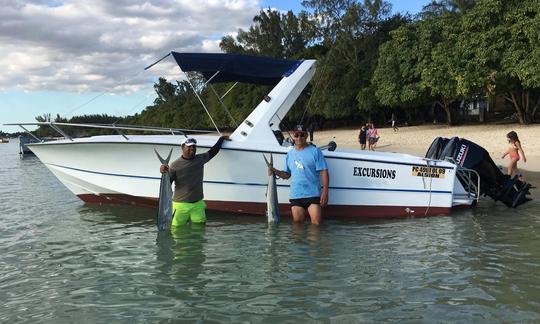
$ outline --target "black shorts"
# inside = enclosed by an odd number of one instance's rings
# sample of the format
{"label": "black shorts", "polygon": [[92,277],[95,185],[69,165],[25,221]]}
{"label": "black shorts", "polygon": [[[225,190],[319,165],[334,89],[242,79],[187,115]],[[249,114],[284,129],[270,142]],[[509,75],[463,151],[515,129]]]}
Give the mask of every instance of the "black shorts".
{"label": "black shorts", "polygon": [[309,198],[290,199],[291,206],[298,206],[303,208],[306,209],[312,204],[316,204],[319,205],[320,203],[320,197],[307,197]]}

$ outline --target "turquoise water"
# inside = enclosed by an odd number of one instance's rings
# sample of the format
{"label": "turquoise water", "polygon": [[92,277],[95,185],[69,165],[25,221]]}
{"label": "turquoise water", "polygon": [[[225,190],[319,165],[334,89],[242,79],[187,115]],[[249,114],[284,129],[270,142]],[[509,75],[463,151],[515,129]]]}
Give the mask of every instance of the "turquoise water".
{"label": "turquoise water", "polygon": [[16,141],[0,145],[0,322],[80,322],[258,322],[268,323],[297,322],[345,323],[356,322],[540,322],[540,203],[534,202],[513,210],[486,200],[475,210],[454,213],[451,217],[377,221],[329,220],[319,228],[310,225],[294,226],[288,220],[276,227],[268,227],[264,218],[210,213],[208,225],[201,227],[186,227],[173,233],[157,233],[154,222],[155,211],[123,206],[100,206],[86,205],[75,197],[35,158],[19,159]]}

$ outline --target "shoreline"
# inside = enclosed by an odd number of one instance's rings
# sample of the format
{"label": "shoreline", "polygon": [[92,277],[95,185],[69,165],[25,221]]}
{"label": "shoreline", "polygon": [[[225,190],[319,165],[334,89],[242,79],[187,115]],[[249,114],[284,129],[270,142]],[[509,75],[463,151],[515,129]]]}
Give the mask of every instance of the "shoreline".
{"label": "shoreline", "polygon": [[[540,140],[536,138],[540,135],[540,124],[525,125],[513,124],[499,124],[454,126],[450,127],[442,124],[431,124],[427,125],[400,127],[396,133],[391,127],[378,128],[378,133],[380,137],[376,151],[403,153],[419,156],[424,156],[435,137],[445,137],[450,138],[456,136],[467,139],[485,148],[495,163],[506,168],[509,160],[500,158],[508,148],[508,144],[506,140],[506,134],[513,130],[517,132],[527,159],[525,164],[521,159],[518,163],[518,168],[524,175],[526,179],[538,183],[540,179]],[[314,131],[314,142],[317,146],[328,144],[329,141],[335,141],[338,148],[360,149],[358,139],[359,128],[341,129]]]}

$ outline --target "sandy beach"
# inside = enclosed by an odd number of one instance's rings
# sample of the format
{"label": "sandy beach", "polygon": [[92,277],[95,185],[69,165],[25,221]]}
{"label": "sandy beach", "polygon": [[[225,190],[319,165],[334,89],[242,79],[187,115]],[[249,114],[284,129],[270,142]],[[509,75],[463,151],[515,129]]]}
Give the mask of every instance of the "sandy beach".
{"label": "sandy beach", "polygon": [[[380,139],[376,150],[382,151],[406,153],[414,155],[424,156],[432,141],[439,136],[448,138],[456,136],[468,139],[478,144],[486,149],[496,164],[506,166],[509,158],[501,159],[502,154],[508,149],[506,134],[510,131],[516,131],[522,144],[527,160],[525,164],[521,159],[518,163],[518,168],[531,180],[537,182],[540,177],[540,124],[523,126],[516,124],[492,125],[472,125],[448,127],[442,124],[428,125],[404,127],[400,127],[396,133],[390,128],[378,128]],[[359,129],[335,129],[315,132],[314,141],[317,145],[323,145],[332,140],[337,143],[338,147],[359,149],[360,145],[357,140]]]}

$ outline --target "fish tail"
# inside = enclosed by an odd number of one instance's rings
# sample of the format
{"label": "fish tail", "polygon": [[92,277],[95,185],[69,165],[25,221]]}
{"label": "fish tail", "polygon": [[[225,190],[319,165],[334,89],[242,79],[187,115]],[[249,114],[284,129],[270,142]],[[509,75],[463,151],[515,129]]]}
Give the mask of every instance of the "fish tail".
{"label": "fish tail", "polygon": [[171,149],[166,159],[162,158],[155,148],[154,149],[154,150],[158,158],[161,162],[163,164],[168,165],[170,160],[170,158],[172,154],[173,149],[171,147]]}

